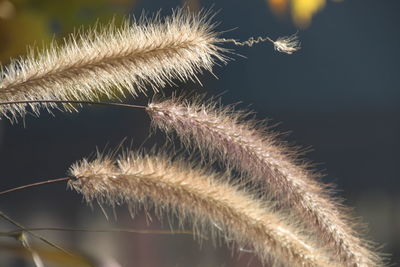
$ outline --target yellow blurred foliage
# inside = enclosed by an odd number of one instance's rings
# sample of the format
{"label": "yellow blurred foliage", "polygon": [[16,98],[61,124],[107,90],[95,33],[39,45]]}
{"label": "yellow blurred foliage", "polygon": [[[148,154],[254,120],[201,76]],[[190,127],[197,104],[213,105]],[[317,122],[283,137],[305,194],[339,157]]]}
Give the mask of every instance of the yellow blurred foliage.
{"label": "yellow blurred foliage", "polygon": [[292,16],[295,24],[298,26],[302,28],[307,27],[311,22],[311,20],[314,14],[321,10],[325,5],[325,0],[292,0],[291,11]]}
{"label": "yellow blurred foliage", "polygon": [[272,9],[272,11],[278,15],[281,15],[285,13],[288,7],[288,0],[267,0],[267,1],[269,5]]}
{"label": "yellow blurred foliage", "polygon": [[[313,16],[318,12],[324,8],[326,4],[326,0],[267,0],[268,5],[275,14],[282,16],[289,13],[295,25],[300,28],[304,28],[310,25]],[[340,2],[342,0],[332,0],[336,2]]]}
{"label": "yellow blurred foliage", "polygon": [[101,22],[109,21],[113,17],[117,22],[121,20],[129,10],[134,7],[136,0],[70,0],[66,1],[40,0],[33,1],[29,0],[0,0],[0,60],[1,64],[7,64],[10,59],[26,53],[26,47],[36,44],[43,45],[47,44],[54,38],[59,39],[74,31],[75,29],[85,25],[93,25],[96,21]]}
{"label": "yellow blurred foliage", "polygon": [[13,4],[9,1],[1,1],[0,4],[0,19],[4,19],[6,20],[12,18],[15,14],[15,8]]}
{"label": "yellow blurred foliage", "polygon": [[[32,246],[30,247],[39,255],[41,259],[48,263],[56,263],[56,266],[63,266],[86,267],[95,266],[94,263],[90,259],[75,252],[72,256],[58,250],[44,248],[40,247]],[[3,252],[8,252],[22,258],[26,258],[29,261],[31,261],[32,256],[29,250],[28,250],[21,245],[12,244],[8,243],[0,243],[0,250]]]}
{"label": "yellow blurred foliage", "polygon": [[18,55],[25,54],[27,49],[27,44],[38,44],[50,42],[51,38],[48,32],[47,25],[45,18],[35,13],[22,11],[16,16],[10,19],[0,21],[0,62],[3,63],[8,62],[10,58]]}

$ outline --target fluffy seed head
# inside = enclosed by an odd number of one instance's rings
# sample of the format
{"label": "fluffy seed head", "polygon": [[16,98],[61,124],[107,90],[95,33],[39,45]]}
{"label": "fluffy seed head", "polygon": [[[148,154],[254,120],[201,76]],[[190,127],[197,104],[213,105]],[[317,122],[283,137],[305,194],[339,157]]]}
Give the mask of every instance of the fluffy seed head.
{"label": "fluffy seed head", "polygon": [[275,135],[267,132],[257,122],[246,120],[245,113],[234,111],[232,107],[222,108],[214,102],[205,103],[200,101],[192,103],[178,98],[174,99],[151,103],[147,109],[154,125],[168,133],[175,132],[185,144],[198,146],[204,155],[209,155],[221,159],[225,165],[236,167],[239,171],[248,175],[252,182],[261,185],[277,198],[285,206],[296,211],[297,215],[303,219],[304,224],[308,225],[311,232],[315,232],[323,243],[332,247],[335,253],[335,257],[339,257],[346,266],[378,266],[379,259],[369,248],[368,243],[360,238],[353,228],[353,224],[345,209],[330,194],[326,187],[315,179],[316,175],[308,169],[308,165],[294,157],[290,149],[278,142]]}
{"label": "fluffy seed head", "polygon": [[160,216],[170,213],[176,215],[182,226],[186,222],[193,224],[195,233],[213,228],[217,235],[225,238],[228,244],[233,240],[239,247],[249,248],[266,264],[271,257],[288,266],[335,266],[327,257],[322,250],[316,248],[310,238],[306,238],[294,227],[288,225],[289,218],[283,217],[272,211],[271,207],[266,203],[256,199],[250,194],[224,181],[223,177],[208,170],[188,164],[180,160],[171,161],[166,155],[158,155],[142,156],[135,153],[128,153],[117,161],[116,165],[110,164],[110,160],[103,161],[102,157],[91,162],[84,160],[74,165],[71,169],[71,175],[76,178],[68,183],[71,187],[82,194],[85,199],[90,203],[95,200],[115,206],[126,202],[132,211],[137,206],[145,206],[145,210],[155,209]]}
{"label": "fluffy seed head", "polygon": [[[204,70],[211,71],[215,61],[225,62],[225,58],[221,53],[225,50],[218,46],[219,41],[210,21],[210,16],[204,12],[197,14],[190,13],[184,10],[177,10],[172,16],[162,19],[157,16],[152,19],[141,18],[137,23],[126,20],[121,27],[117,27],[112,21],[108,27],[93,28],[87,31],[72,35],[61,45],[55,43],[43,52],[36,52],[32,49],[28,56],[14,61],[8,66],[3,68],[0,75],[0,102],[24,100],[97,100],[100,96],[115,97],[128,92],[135,96],[140,92],[145,92],[148,87],[156,91],[168,84],[178,81],[196,80],[196,75]],[[11,118],[26,114],[26,104],[0,106],[0,115],[7,115]],[[55,104],[29,104],[35,113],[38,106],[51,107]]]}

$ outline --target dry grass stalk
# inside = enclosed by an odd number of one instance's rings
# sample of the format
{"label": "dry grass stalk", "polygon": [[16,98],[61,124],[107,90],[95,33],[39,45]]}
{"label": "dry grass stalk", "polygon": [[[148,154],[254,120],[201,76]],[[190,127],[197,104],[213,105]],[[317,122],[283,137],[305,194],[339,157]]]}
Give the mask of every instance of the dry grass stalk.
{"label": "dry grass stalk", "polygon": [[[221,53],[225,50],[217,46],[219,40],[210,21],[210,17],[207,13],[192,14],[183,10],[176,10],[172,16],[162,19],[157,16],[153,19],[142,18],[137,22],[125,21],[121,27],[117,27],[113,22],[108,26],[100,29],[96,28],[70,36],[63,45],[53,44],[43,52],[36,52],[32,49],[28,56],[14,61],[8,66],[1,69],[0,94],[0,102],[24,100],[95,100],[101,96],[114,97],[127,91],[133,95],[146,91],[146,87],[152,87],[155,91],[178,80],[182,81],[195,80],[197,74],[204,70],[211,71],[215,61],[225,62],[225,58]],[[26,113],[26,104],[0,106],[0,114],[4,115],[8,114],[10,118]],[[54,107],[53,103],[33,103],[29,105],[37,112],[37,106]]]}
{"label": "dry grass stalk", "polygon": [[234,111],[232,107],[222,108],[213,102],[205,103],[200,102],[189,103],[178,98],[170,100],[151,103],[147,109],[155,126],[167,132],[176,132],[186,145],[197,145],[203,152],[207,153],[212,157],[216,156],[229,166],[233,166],[250,177],[258,184],[267,185],[269,192],[275,195],[284,204],[289,207],[293,207],[312,231],[318,233],[318,237],[335,250],[335,257],[340,259],[346,266],[378,266],[379,259],[370,249],[367,242],[361,239],[355,231],[347,213],[330,194],[326,187],[315,179],[317,175],[310,171],[308,165],[297,159],[295,154],[285,146],[279,143],[274,134],[270,134],[257,122],[250,120],[246,120],[246,114]]}
{"label": "dry grass stalk", "polygon": [[[329,266],[333,265],[321,251],[315,247],[309,239],[300,234],[298,230],[288,225],[289,218],[282,218],[276,213],[272,212],[267,203],[256,199],[250,194],[224,181],[220,175],[186,163],[181,160],[172,161],[165,155],[142,156],[134,153],[130,153],[119,159],[117,165],[110,159],[101,157],[91,162],[84,160],[74,165],[71,169],[71,174],[75,179],[69,182],[70,187],[81,193],[87,202],[91,203],[96,200],[101,204],[106,203],[114,206],[123,203],[127,203],[131,210],[144,205],[146,210],[153,208],[160,214],[171,213],[176,215],[181,225],[188,221],[194,226],[194,232],[212,229],[217,230],[217,235],[224,235],[227,244],[234,240],[239,247],[250,248],[266,264],[271,258],[279,261],[288,266]],[[219,225],[217,229],[212,225]]]}

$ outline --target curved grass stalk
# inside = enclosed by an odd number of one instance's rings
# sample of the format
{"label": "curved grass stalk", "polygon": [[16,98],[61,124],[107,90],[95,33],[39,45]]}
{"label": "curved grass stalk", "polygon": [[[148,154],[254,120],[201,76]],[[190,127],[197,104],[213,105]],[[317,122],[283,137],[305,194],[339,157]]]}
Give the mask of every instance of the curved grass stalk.
{"label": "curved grass stalk", "polygon": [[318,238],[333,249],[336,259],[337,257],[347,266],[376,266],[380,264],[380,259],[370,248],[368,243],[359,237],[353,228],[351,220],[344,208],[336,203],[325,186],[316,180],[317,175],[310,171],[308,165],[301,161],[296,159],[296,155],[284,145],[278,142],[275,134],[268,133],[258,122],[246,119],[246,113],[234,111],[232,107],[223,108],[218,106],[216,102],[203,103],[201,101],[190,103],[178,98],[151,103],[147,110],[154,125],[167,133],[175,132],[186,145],[194,145],[200,148],[202,153],[221,159],[228,166],[233,166],[243,173],[246,173],[255,184],[266,185],[270,193],[279,199],[282,204],[297,211],[298,215],[311,230],[316,233]]}
{"label": "curved grass stalk", "polygon": [[70,187],[81,193],[86,201],[90,203],[97,200],[100,204],[105,203],[112,206],[127,203],[131,210],[139,206],[144,206],[146,210],[154,208],[159,216],[168,213],[177,216],[180,226],[189,221],[194,227],[193,232],[197,233],[217,228],[213,235],[222,235],[229,244],[233,240],[240,247],[250,248],[266,264],[271,257],[289,266],[330,266],[334,265],[321,249],[317,249],[309,238],[304,236],[295,228],[287,224],[288,218],[284,218],[272,211],[268,204],[256,199],[244,190],[240,190],[227,182],[223,182],[221,175],[193,166],[186,164],[181,160],[172,161],[163,155],[143,156],[133,153],[128,153],[117,161],[117,166],[111,159],[99,158],[91,162],[84,160],[72,166],[70,173],[74,179],[69,182]]}

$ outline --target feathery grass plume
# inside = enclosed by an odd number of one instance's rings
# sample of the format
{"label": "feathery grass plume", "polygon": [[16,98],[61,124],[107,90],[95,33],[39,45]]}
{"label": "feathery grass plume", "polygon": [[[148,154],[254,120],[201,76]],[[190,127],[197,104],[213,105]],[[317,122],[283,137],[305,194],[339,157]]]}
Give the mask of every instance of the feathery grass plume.
{"label": "feathery grass plume", "polygon": [[[64,41],[62,45],[54,43],[47,49],[41,52],[37,52],[32,48],[27,56],[18,60],[14,60],[9,66],[3,67],[0,73],[0,102],[24,100],[94,100],[103,95],[110,97],[115,97],[119,94],[128,92],[135,96],[140,92],[145,92],[147,87],[151,87],[155,91],[175,81],[197,80],[196,75],[205,70],[211,72],[213,64],[217,62],[226,63],[226,58],[222,53],[227,50],[218,46],[221,41],[217,38],[218,34],[214,31],[214,25],[211,21],[210,12],[191,13],[183,9],[179,9],[174,11],[172,16],[161,19],[158,15],[151,19],[143,17],[138,21],[131,22],[127,19],[120,28],[113,22],[103,27],[95,27],[87,31],[72,35]],[[7,115],[12,118],[26,113],[26,104],[0,106],[0,115]],[[39,106],[54,107],[53,103],[33,103],[28,105],[36,112]],[[69,111],[74,109],[69,105]]]}
{"label": "feathery grass plume", "polygon": [[203,104],[201,100],[191,103],[181,98],[171,98],[173,99],[150,103],[147,110],[152,120],[153,125],[163,130],[167,133],[175,132],[186,145],[195,145],[212,157],[216,156],[229,166],[233,166],[242,172],[247,174],[255,184],[266,185],[267,189],[287,207],[293,207],[297,213],[317,236],[326,244],[334,249],[335,258],[339,258],[346,266],[377,266],[380,262],[379,257],[371,251],[367,242],[361,239],[354,229],[354,225],[343,206],[332,197],[327,187],[316,180],[318,175],[309,170],[309,166],[297,158],[294,152],[278,141],[275,134],[267,132],[266,128],[256,121],[247,119],[246,113],[235,111],[233,107],[222,107],[212,100]]}
{"label": "feathery grass plume", "polygon": [[113,206],[127,203],[130,211],[142,206],[146,210],[154,209],[158,215],[171,214],[177,217],[181,226],[188,222],[192,224],[195,232],[200,233],[214,229],[214,237],[222,235],[229,245],[232,240],[240,247],[250,248],[266,264],[271,258],[288,266],[333,266],[334,262],[327,258],[322,250],[315,247],[310,239],[302,235],[296,227],[291,226],[286,222],[290,219],[273,212],[268,203],[256,199],[250,194],[223,180],[221,175],[195,165],[186,163],[181,159],[172,160],[164,154],[143,155],[131,152],[121,157],[114,166],[111,158],[98,158],[93,161],[82,160],[71,167],[70,172],[73,178],[69,183],[70,187],[82,194],[85,200],[89,203],[97,200],[100,204],[105,203]]}
{"label": "feathery grass plume", "polygon": [[[162,19],[157,15],[151,19],[143,17],[137,21],[132,22],[127,19],[120,28],[113,21],[107,26],[96,26],[91,29],[72,34],[61,44],[53,43],[43,51],[35,51],[35,47],[30,49],[28,55],[17,60],[13,60],[9,66],[1,66],[0,75],[0,115],[13,119],[26,114],[26,107],[30,106],[34,113],[38,114],[38,107],[53,108],[57,106],[49,100],[57,100],[92,101],[104,96],[117,98],[127,92],[135,96],[140,92],[145,93],[149,86],[156,92],[161,88],[178,81],[198,80],[196,75],[205,70],[211,72],[214,64],[218,62],[225,64],[228,58],[223,54],[231,50],[221,47],[221,43],[232,43],[237,46],[252,46],[258,43],[268,41],[272,43],[276,51],[291,54],[301,48],[296,34],[286,37],[279,38],[275,41],[268,37],[251,38],[242,42],[232,39],[219,38],[219,33],[214,31],[215,24],[211,22],[212,16],[210,11],[204,11],[194,14],[187,9],[176,9],[171,16]],[[25,103],[3,104],[15,101],[39,101],[34,103]],[[67,104],[63,107],[68,111],[72,111],[76,108]]]}

